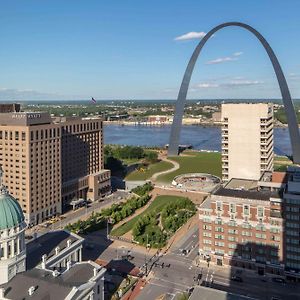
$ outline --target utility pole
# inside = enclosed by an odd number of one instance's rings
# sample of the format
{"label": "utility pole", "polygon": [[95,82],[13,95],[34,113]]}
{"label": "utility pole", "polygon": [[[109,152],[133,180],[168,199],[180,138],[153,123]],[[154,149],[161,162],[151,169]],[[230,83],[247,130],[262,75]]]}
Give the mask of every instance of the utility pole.
{"label": "utility pole", "polygon": [[107,229],[106,232],[106,237],[108,241],[109,239],[109,221],[107,217],[106,222],[107,220],[106,225],[107,225],[106,228]]}

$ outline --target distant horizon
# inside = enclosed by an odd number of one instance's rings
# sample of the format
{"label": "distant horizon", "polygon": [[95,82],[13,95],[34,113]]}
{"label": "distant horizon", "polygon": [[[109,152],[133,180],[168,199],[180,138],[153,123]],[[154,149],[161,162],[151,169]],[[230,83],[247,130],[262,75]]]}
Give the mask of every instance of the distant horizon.
{"label": "distant horizon", "polygon": [[[157,102],[176,102],[177,99],[158,99],[152,98],[154,99],[96,99],[96,102],[92,102],[91,100],[87,99],[61,99],[41,100],[43,99],[38,100],[32,99],[34,100],[27,99],[29,100],[0,100],[0,103],[20,103],[35,102],[33,103],[39,102],[40,105],[51,102],[57,102],[61,103],[68,102],[87,102],[93,105],[97,105],[98,102],[115,102],[113,101],[120,102],[152,102],[150,101]],[[249,102],[247,101],[254,102],[266,102],[271,101],[282,102],[282,99],[278,98],[243,98],[245,99],[239,98],[223,98],[215,99],[211,98],[203,99],[191,98],[186,101],[199,102],[209,102],[236,101],[240,102],[244,101]],[[300,98],[296,98],[292,101],[300,101]]]}

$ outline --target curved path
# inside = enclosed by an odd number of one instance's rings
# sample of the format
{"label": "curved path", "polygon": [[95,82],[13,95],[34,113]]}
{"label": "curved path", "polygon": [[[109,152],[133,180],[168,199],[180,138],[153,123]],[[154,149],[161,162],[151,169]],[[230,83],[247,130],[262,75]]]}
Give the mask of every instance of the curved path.
{"label": "curved path", "polygon": [[149,179],[152,181],[156,181],[158,176],[163,175],[170,173],[179,169],[180,167],[179,163],[177,163],[177,162],[164,157],[160,159],[164,160],[162,161],[168,162],[174,165],[173,166],[171,169],[169,169],[164,171],[158,172],[152,175],[153,176]]}

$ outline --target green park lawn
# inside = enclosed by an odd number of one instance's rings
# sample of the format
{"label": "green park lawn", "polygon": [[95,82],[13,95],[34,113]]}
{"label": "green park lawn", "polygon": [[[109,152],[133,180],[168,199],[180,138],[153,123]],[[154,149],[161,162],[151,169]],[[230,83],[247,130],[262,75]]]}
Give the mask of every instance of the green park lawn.
{"label": "green park lawn", "polygon": [[121,236],[130,231],[138,220],[139,218],[148,213],[150,213],[156,209],[161,211],[163,207],[173,202],[174,202],[174,200],[179,198],[183,198],[184,197],[174,196],[163,195],[161,196],[157,196],[145,211],[131,219],[130,221],[126,222],[120,226],[115,229],[112,230],[111,233],[112,236]]}
{"label": "green park lawn", "polygon": [[274,156],[274,171],[279,171],[283,172],[286,171],[288,166],[293,164],[293,163],[288,157],[284,156]]}
{"label": "green park lawn", "polygon": [[152,175],[158,172],[164,171],[172,168],[173,166],[171,163],[163,161],[161,161],[150,165],[149,166],[143,173],[143,171],[139,171],[137,170],[131,173],[127,176],[126,175],[126,180],[130,180],[135,181],[151,179]]}
{"label": "green park lawn", "polygon": [[180,167],[179,169],[173,172],[159,176],[157,179],[159,182],[168,183],[172,181],[174,177],[181,174],[190,173],[207,173],[215,175],[221,177],[221,154],[213,152],[212,153],[204,152],[185,152],[183,157],[183,155],[176,157],[170,157],[170,159],[175,161],[179,163]]}

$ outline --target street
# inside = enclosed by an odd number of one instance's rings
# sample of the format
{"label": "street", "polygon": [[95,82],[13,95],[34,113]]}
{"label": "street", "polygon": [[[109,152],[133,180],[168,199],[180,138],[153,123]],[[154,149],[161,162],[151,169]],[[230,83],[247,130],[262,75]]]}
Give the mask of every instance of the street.
{"label": "street", "polygon": [[42,234],[52,230],[63,229],[67,225],[75,222],[83,218],[89,217],[93,212],[97,212],[104,208],[109,206],[115,203],[122,201],[128,197],[128,192],[122,191],[117,191],[110,195],[102,199],[104,200],[89,203],[88,207],[82,207],[75,210],[72,210],[66,213],[61,220],[56,222],[52,224],[47,227],[43,226],[46,222],[33,227],[26,230],[26,235],[31,235],[34,233]]}

